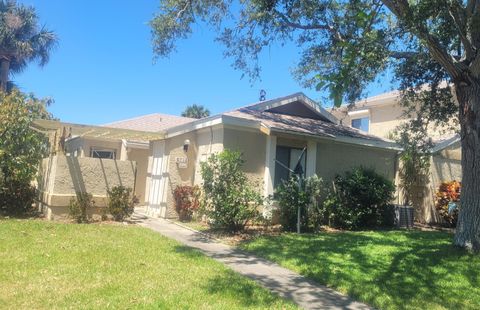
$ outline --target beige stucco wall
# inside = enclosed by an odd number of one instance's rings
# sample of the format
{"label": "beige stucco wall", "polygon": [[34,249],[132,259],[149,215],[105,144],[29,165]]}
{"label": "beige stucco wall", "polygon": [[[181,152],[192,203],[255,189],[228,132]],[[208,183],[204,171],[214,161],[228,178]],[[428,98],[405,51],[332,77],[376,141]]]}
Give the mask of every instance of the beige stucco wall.
{"label": "beige stucco wall", "polygon": [[239,151],[242,153],[245,163],[243,168],[252,183],[256,186],[258,185],[259,190],[263,190],[263,184],[266,154],[266,135],[257,130],[253,131],[243,130],[235,128],[224,128],[224,148],[232,150]]}
{"label": "beige stucco wall", "polygon": [[442,221],[435,208],[435,196],[441,183],[455,180],[460,182],[462,178],[461,155],[461,149],[459,143],[457,143],[436,154],[433,155],[430,162],[430,173],[426,177],[419,179],[418,186],[414,194],[415,198],[413,202],[416,210],[417,221],[429,223],[438,223]]}
{"label": "beige stucco wall", "polygon": [[[187,185],[192,186],[193,184],[195,172],[195,164],[197,156],[198,148],[196,141],[196,132],[190,132],[166,140],[165,151],[169,155],[169,159],[167,175],[168,179],[166,195],[167,193],[166,201],[167,203],[166,218],[177,218],[178,216],[175,209],[175,203],[173,195],[173,192],[178,185]],[[179,164],[176,162],[176,158],[184,158],[185,156],[188,160],[186,168],[181,168]],[[184,143],[186,139],[190,140],[190,145],[187,152],[184,151]]]}
{"label": "beige stucco wall", "polygon": [[147,173],[148,167],[148,160],[150,153],[150,149],[128,149],[128,160],[133,161],[136,163],[137,174],[136,175],[135,190],[135,194],[139,200],[139,204],[144,204],[147,198],[146,195]]}
{"label": "beige stucco wall", "polygon": [[382,137],[387,138],[392,131],[398,126],[407,120],[404,115],[404,109],[397,103],[387,103],[383,105],[368,107],[364,108],[370,112],[366,113],[349,116],[345,109],[332,110],[332,114],[338,118],[344,126],[351,126],[351,120],[364,117],[369,117],[370,121],[369,128],[369,133],[375,135]]}
{"label": "beige stucco wall", "polygon": [[[135,162],[90,158],[83,158],[70,156],[58,155],[43,160],[41,166],[41,171],[38,184],[39,184],[40,199],[43,208],[49,218],[66,217],[68,214],[68,206],[71,199],[75,197],[76,192],[86,192],[92,194],[95,201],[95,205],[100,208],[105,206],[107,201],[107,190],[115,186],[121,185],[133,188],[135,180],[135,170],[136,166]],[[97,212],[99,210],[92,210],[93,213]]]}
{"label": "beige stucco wall", "polygon": [[199,186],[202,182],[200,164],[201,162],[206,160],[209,156],[209,155],[223,151],[224,147],[224,133],[223,126],[217,126],[213,127],[202,129],[196,131],[196,139],[195,143],[197,150],[197,157],[195,163],[195,169],[194,184]]}
{"label": "beige stucco wall", "polygon": [[376,148],[359,146],[349,144],[345,144],[328,141],[319,141],[317,145],[317,159],[316,168],[317,174],[324,180],[325,184],[331,183],[335,176],[350,170],[353,168],[361,166],[368,168],[372,168],[377,172],[393,182],[396,175],[396,152]]}

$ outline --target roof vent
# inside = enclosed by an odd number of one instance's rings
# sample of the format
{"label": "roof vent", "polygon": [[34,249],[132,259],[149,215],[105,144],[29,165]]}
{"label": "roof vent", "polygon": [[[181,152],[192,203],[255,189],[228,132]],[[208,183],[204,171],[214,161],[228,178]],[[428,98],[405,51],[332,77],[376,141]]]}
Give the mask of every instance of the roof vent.
{"label": "roof vent", "polygon": [[261,89],[260,92],[259,101],[265,101],[266,99],[266,91],[263,89]]}

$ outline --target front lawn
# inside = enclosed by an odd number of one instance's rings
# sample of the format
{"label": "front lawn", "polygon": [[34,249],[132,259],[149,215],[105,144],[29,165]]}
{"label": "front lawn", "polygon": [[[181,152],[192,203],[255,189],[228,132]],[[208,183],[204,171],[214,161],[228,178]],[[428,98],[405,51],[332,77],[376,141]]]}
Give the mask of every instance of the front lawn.
{"label": "front lawn", "polygon": [[380,232],[347,232],[298,235],[294,234],[285,234],[278,236],[258,238],[242,245],[243,248],[300,273],[321,283],[337,289],[357,299],[382,309],[480,309],[480,257],[464,253],[451,246],[452,235],[443,232],[401,231],[382,231]]}
{"label": "front lawn", "polygon": [[293,304],[272,294],[255,283],[235,273],[197,251],[190,249],[147,229],[129,226],[61,224],[36,220],[0,220],[0,308],[5,309],[97,308],[128,309],[133,308],[206,309],[275,308],[281,309],[296,308]]}

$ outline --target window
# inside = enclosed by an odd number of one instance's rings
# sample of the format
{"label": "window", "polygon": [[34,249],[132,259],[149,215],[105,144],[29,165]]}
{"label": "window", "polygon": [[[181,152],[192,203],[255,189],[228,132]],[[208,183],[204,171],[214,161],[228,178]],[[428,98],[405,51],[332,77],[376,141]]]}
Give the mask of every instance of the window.
{"label": "window", "polygon": [[95,148],[91,148],[91,150],[90,157],[94,158],[111,159],[116,159],[116,151],[113,149],[107,149]]}
{"label": "window", "polygon": [[294,148],[282,146],[277,146],[276,151],[275,174],[274,186],[275,188],[281,184],[283,180],[288,180],[291,176],[293,174],[292,171],[296,171],[305,174],[306,162],[306,150],[298,148]]}
{"label": "window", "polygon": [[351,124],[352,127],[363,131],[368,132],[369,130],[369,117],[364,117],[362,118],[352,119]]}

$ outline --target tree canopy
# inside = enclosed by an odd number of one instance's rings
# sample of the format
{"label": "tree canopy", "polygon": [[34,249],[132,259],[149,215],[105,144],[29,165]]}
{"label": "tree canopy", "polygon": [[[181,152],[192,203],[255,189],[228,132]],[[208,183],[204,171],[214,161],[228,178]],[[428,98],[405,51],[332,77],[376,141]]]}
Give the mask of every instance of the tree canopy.
{"label": "tree canopy", "polygon": [[364,95],[365,88],[387,70],[393,71],[403,93],[403,103],[410,114],[415,116],[414,129],[423,130],[432,122],[437,125],[451,124],[451,119],[455,117],[460,125],[462,148],[463,186],[461,200],[461,208],[455,241],[460,246],[480,250],[480,138],[480,0],[470,0],[261,0],[231,1],[227,0],[161,0],[159,12],[151,21],[154,51],[157,56],[165,56],[174,51],[177,40],[187,38],[192,32],[196,23],[206,24],[218,32],[218,41],[224,44],[226,56],[232,58],[234,67],[243,71],[252,78],[257,78],[260,72],[259,57],[264,49],[275,42],[295,42],[302,52],[294,74],[303,85],[328,91],[335,107],[345,102],[354,102]]}
{"label": "tree canopy", "polygon": [[1,65],[0,76],[0,89],[6,90],[9,76],[12,73],[18,73],[25,69],[28,63],[36,60],[42,66],[48,63],[50,54],[57,42],[57,38],[56,34],[45,27],[39,25],[38,15],[35,8],[21,4],[17,4],[15,0],[0,0],[0,61]]}
{"label": "tree canopy", "polygon": [[194,105],[187,106],[185,110],[180,114],[184,117],[194,118],[199,119],[210,116],[210,111],[203,106],[202,105],[192,104]]}

